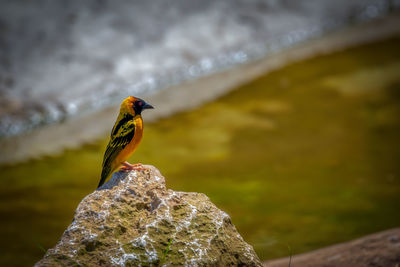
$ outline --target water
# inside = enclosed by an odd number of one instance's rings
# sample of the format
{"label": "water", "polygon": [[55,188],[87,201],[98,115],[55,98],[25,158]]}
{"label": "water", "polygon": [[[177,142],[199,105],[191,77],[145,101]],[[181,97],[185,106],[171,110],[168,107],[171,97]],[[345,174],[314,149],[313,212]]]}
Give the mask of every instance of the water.
{"label": "water", "polygon": [[[295,254],[350,240],[368,234],[400,225],[400,167],[398,163],[400,156],[400,37],[296,63],[268,74],[222,97],[195,110],[180,113],[153,123],[146,123],[143,141],[129,161],[133,163],[140,162],[156,166],[166,178],[168,188],[181,191],[205,193],[217,206],[227,212],[240,233],[254,248],[262,260],[289,255],[288,244]],[[92,192],[98,184],[102,158],[108,139],[73,150],[68,150],[59,156],[49,157],[9,166],[0,166],[0,266],[30,266],[44,255],[41,247],[46,249],[54,246],[72,219],[74,211],[84,196]]]}
{"label": "water", "polygon": [[342,0],[336,1],[324,0],[290,1],[262,0],[244,1],[190,1],[186,0],[170,1],[63,1],[1,1],[0,17],[0,138],[19,134],[49,123],[59,122],[77,114],[92,112],[120,102],[121,98],[131,95],[145,96],[173,85],[247,62],[352,23],[367,21],[384,15],[400,7],[400,0]]}

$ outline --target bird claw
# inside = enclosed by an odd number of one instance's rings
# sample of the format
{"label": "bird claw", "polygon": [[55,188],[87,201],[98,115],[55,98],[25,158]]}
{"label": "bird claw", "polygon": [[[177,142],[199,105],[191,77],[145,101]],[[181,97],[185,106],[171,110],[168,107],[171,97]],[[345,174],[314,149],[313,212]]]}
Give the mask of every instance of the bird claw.
{"label": "bird claw", "polygon": [[146,169],[146,167],[145,169],[141,163],[133,164],[131,164],[127,162],[123,162],[122,165],[124,166],[121,166],[119,170],[124,172],[133,171],[131,170],[141,171]]}

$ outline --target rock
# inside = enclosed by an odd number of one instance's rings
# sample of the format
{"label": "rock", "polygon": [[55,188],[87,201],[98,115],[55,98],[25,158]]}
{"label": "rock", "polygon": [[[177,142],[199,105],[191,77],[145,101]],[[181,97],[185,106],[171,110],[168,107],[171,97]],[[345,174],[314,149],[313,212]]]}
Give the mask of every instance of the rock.
{"label": "rock", "polygon": [[34,266],[262,266],[261,262],[250,245],[246,243],[239,234],[226,213],[218,209],[204,194],[196,193],[177,192],[166,188],[164,178],[154,166],[145,166],[145,171],[135,171],[128,173],[116,173],[110,181],[94,192],[84,198],[77,208],[73,221],[54,248],[48,250],[45,256]]}
{"label": "rock", "polygon": [[[292,257],[292,266],[301,267],[321,266],[328,267],[334,267],[338,266],[343,267],[366,266],[384,267],[389,266],[400,266],[400,228],[393,229],[366,236],[349,242],[339,244],[302,254],[296,255]],[[288,258],[277,259],[265,262],[263,266],[270,267],[287,267],[290,259]]]}

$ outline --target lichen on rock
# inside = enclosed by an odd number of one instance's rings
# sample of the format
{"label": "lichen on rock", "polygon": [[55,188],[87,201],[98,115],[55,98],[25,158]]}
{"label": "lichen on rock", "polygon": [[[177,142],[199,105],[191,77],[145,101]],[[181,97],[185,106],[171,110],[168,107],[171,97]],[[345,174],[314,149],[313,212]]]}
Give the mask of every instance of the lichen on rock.
{"label": "lichen on rock", "polygon": [[64,233],[56,246],[48,251],[42,260],[35,266],[184,266],[262,266],[261,262],[250,245],[246,243],[237,231],[227,214],[216,207],[205,194],[197,193],[178,192],[166,188],[164,178],[154,166],[145,166],[145,170],[114,174],[111,180],[100,188],[84,198],[77,208],[73,221]]}

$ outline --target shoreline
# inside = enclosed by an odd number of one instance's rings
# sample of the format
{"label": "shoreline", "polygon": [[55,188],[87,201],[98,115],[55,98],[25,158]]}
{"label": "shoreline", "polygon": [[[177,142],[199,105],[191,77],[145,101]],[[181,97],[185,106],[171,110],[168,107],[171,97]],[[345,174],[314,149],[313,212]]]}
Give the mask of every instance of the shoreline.
{"label": "shoreline", "polygon": [[379,266],[399,266],[400,248],[400,228],[391,229],[371,234],[346,242],[341,243],[300,254],[294,255],[291,258],[289,257],[268,260],[263,262],[263,267],[287,267],[290,261],[295,267],[321,266]]}
{"label": "shoreline", "polygon": [[[157,108],[153,111],[143,115],[145,121],[152,122],[172,115],[179,112],[194,109],[221,96],[226,94],[240,86],[262,75],[283,67],[288,64],[300,61],[320,55],[326,54],[378,40],[400,35],[400,28],[396,27],[400,22],[400,14],[396,13],[361,25],[356,25],[326,35],[316,39],[310,40],[252,62],[237,66],[231,69],[165,89],[151,96],[146,97],[147,101]],[[0,145],[2,152],[0,156],[0,164],[11,164],[48,155],[60,154],[64,149],[72,149],[77,148],[86,143],[103,138],[108,134],[110,127],[113,123],[118,112],[119,106],[113,106],[98,112],[70,119],[63,123],[45,126],[25,134],[1,140]]]}

